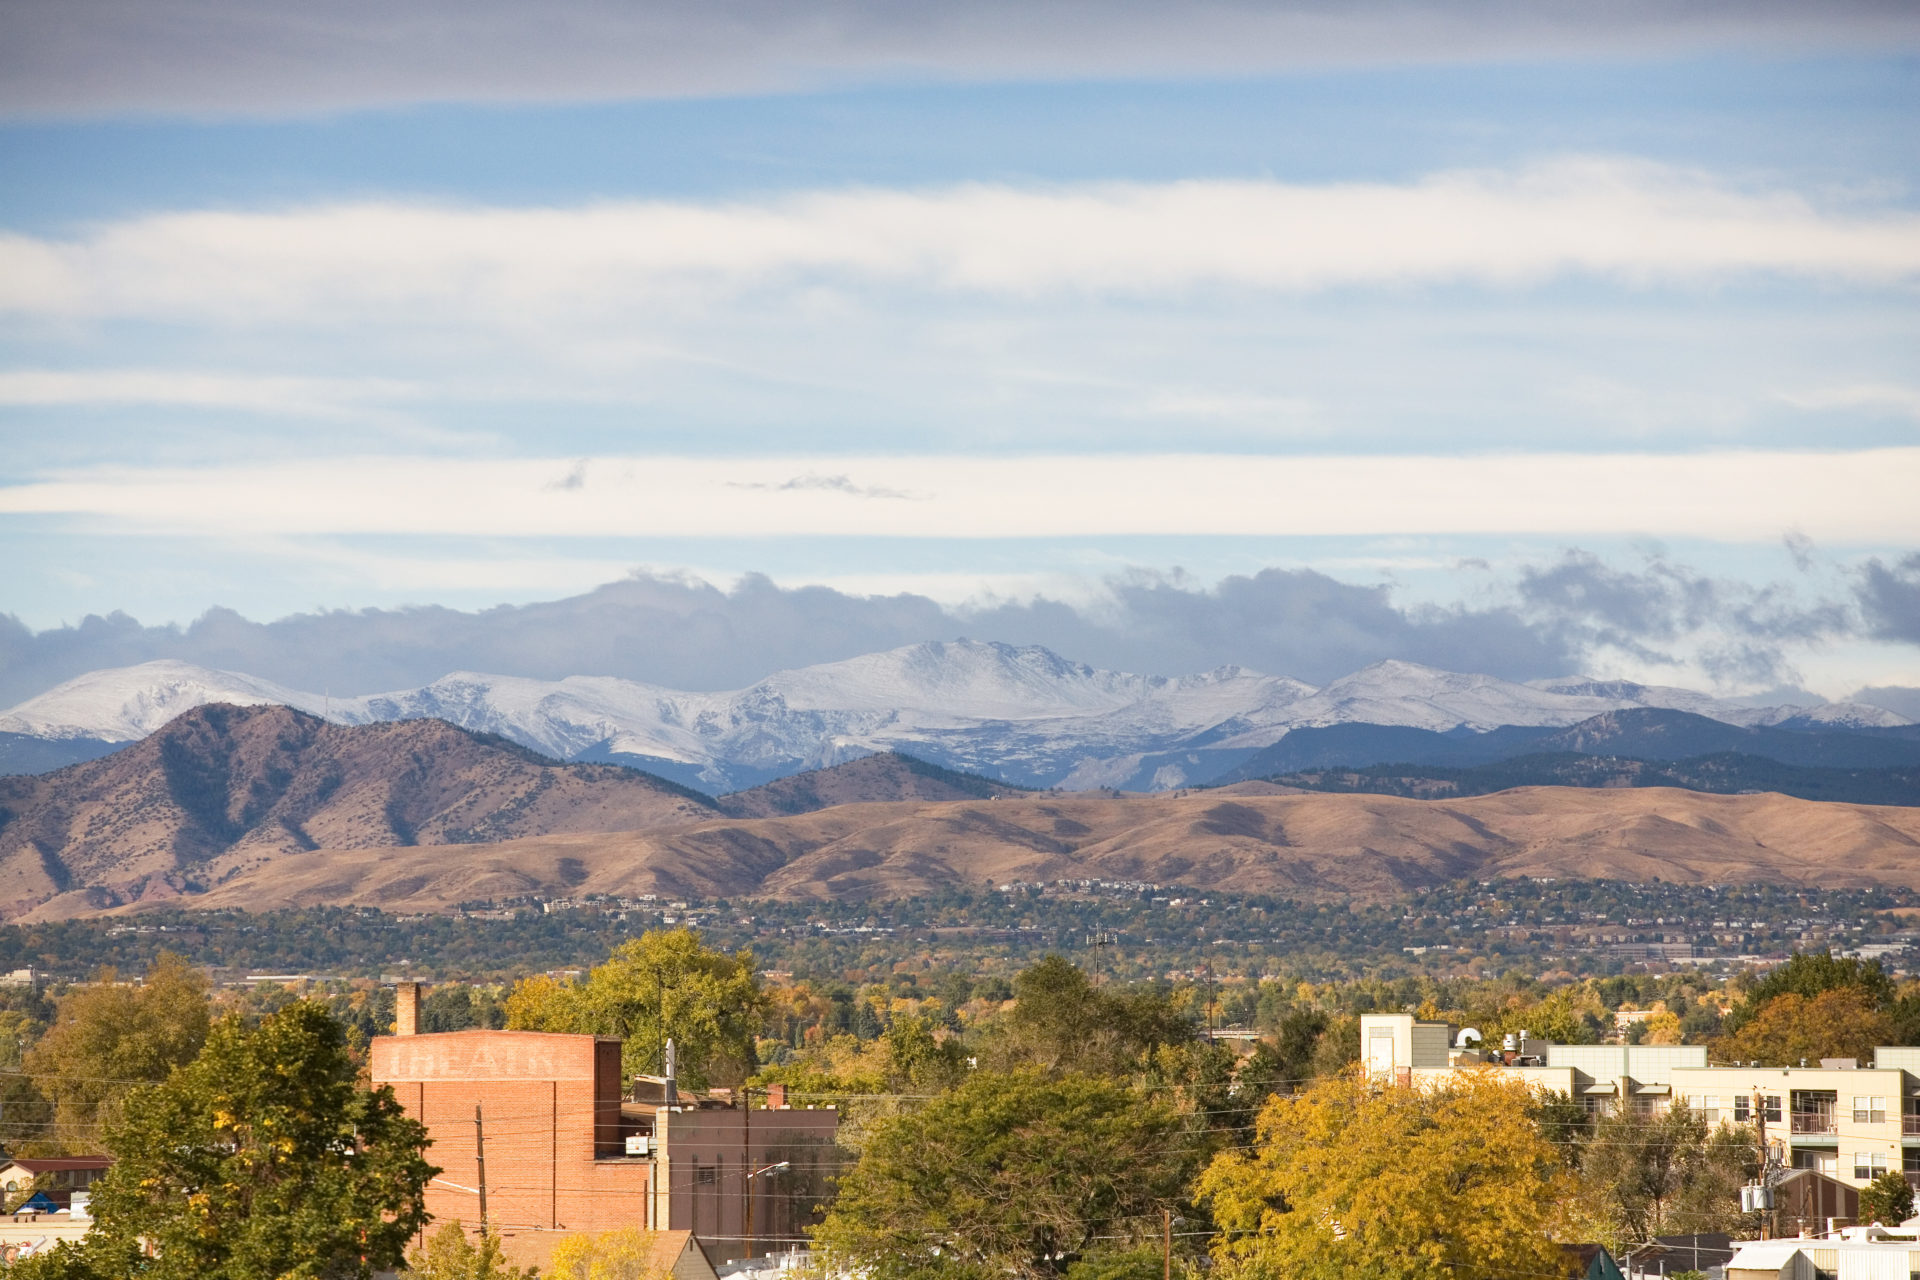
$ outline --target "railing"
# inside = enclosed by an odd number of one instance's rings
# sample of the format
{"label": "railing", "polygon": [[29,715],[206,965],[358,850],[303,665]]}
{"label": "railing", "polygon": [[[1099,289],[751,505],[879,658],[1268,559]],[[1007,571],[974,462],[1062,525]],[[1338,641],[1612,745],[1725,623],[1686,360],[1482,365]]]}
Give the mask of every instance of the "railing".
{"label": "railing", "polygon": [[1920,1114],[1908,1113],[1902,1116],[1903,1130],[1903,1135],[1920,1135]]}
{"label": "railing", "polygon": [[1791,1132],[1795,1134],[1833,1134],[1837,1132],[1836,1115],[1832,1112],[1796,1112],[1791,1114]]}

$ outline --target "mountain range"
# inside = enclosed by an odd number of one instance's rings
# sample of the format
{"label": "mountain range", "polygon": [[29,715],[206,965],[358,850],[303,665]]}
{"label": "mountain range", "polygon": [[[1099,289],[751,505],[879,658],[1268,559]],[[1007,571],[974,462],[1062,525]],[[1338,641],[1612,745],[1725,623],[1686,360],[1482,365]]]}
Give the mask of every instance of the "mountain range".
{"label": "mountain range", "polygon": [[0,916],[15,914],[65,894],[97,907],[194,895],[297,851],[490,842],[532,834],[669,828],[719,817],[711,799],[638,771],[605,765],[562,765],[505,740],[472,734],[435,720],[344,728],[284,707],[211,704],[181,714],[133,747],[44,775],[0,778]]}
{"label": "mountain range", "polygon": [[[1848,885],[1920,883],[1920,808],[1812,802],[1779,794],[1719,795],[1660,787],[1519,787],[1492,796],[1320,794],[1261,780],[1153,795],[1025,790],[892,753],[872,755],[713,799],[635,769],[556,761],[510,741],[427,719],[343,727],[284,706],[208,704],[178,715],[127,749],[43,775],[0,778],[0,919],[39,920],[168,906],[239,907],[356,903],[400,911],[442,911],[464,902],[598,893],[836,898],[910,895],[947,885],[1070,877],[1123,880],[1306,896],[1384,896],[1462,876],[1540,875]],[[1302,779],[1322,791],[1372,789]],[[1576,757],[1617,770],[1612,757]]]}
{"label": "mountain range", "polygon": [[1904,763],[1896,734],[1904,719],[1880,708],[1856,703],[1756,706],[1682,689],[1579,677],[1524,684],[1393,661],[1378,663],[1321,687],[1232,666],[1179,678],[1106,671],[1070,661],[1043,648],[961,640],[917,645],[772,675],[745,689],[721,692],[679,691],[611,677],[575,676],[549,681],[457,671],[416,689],[348,697],[291,689],[254,677],[166,660],[88,673],[0,713],[0,771],[28,773],[92,758],[152,733],[185,711],[211,703],[288,706],[343,726],[432,719],[511,740],[559,761],[624,764],[708,793],[732,792],[876,753],[894,751],[1021,788],[1160,790],[1328,764],[1362,764],[1417,757],[1375,754],[1367,761],[1289,756],[1289,743],[1326,745],[1316,731],[1382,727],[1434,754],[1442,737],[1465,749],[1522,754],[1524,731],[1565,729],[1609,712],[1638,709],[1673,711],[1743,730],[1776,730],[1738,750],[1786,750],[1786,739],[1856,737],[1859,741],[1820,749],[1873,756],[1873,764]]}

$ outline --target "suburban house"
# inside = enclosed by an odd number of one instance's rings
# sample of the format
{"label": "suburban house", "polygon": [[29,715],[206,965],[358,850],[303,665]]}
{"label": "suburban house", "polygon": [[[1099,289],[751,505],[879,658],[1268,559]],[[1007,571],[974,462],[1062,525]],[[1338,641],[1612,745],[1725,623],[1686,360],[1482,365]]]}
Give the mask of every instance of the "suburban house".
{"label": "suburban house", "polygon": [[76,1157],[13,1158],[0,1165],[0,1191],[4,1191],[8,1208],[14,1208],[17,1196],[31,1188],[40,1188],[33,1208],[43,1213],[69,1207],[74,1192],[83,1191],[106,1172],[113,1160],[108,1156],[80,1156]]}
{"label": "suburban house", "polygon": [[420,1034],[418,985],[399,985],[395,1034],[371,1041],[371,1081],[392,1087],[399,1103],[429,1130],[429,1158],[444,1170],[428,1185],[427,1206],[434,1218],[479,1225],[484,1192],[487,1222],[506,1239],[634,1226],[661,1232],[692,1232],[713,1263],[776,1252],[799,1233],[832,1174],[838,1111],[787,1106],[781,1089],[768,1089],[764,1107],[733,1095],[683,1096],[672,1078],[623,1079],[620,1039],[587,1035],[481,1030]]}

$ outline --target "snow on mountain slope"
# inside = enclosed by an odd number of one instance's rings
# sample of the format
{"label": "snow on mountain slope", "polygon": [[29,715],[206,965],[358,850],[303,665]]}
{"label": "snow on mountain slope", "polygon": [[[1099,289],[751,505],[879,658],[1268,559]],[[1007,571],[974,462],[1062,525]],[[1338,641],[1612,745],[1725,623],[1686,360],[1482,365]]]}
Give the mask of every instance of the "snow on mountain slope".
{"label": "snow on mountain slope", "polygon": [[13,707],[0,716],[0,730],[54,740],[89,738],[111,743],[140,740],[180,714],[216,701],[241,705],[281,704],[320,714],[325,704],[324,695],[308,694],[244,674],[215,670],[173,660],[156,660],[134,666],[87,673]]}
{"label": "snow on mountain slope", "polygon": [[1333,682],[1294,706],[1294,725],[1318,727],[1353,722],[1409,726],[1441,731],[1462,726],[1482,731],[1503,725],[1570,725],[1623,704],[1607,697],[1549,691],[1484,675],[1448,672],[1404,661],[1390,660],[1374,664]]}
{"label": "snow on mountain slope", "polygon": [[1623,680],[1601,681],[1582,676],[1530,682],[1529,687],[1548,692],[1613,699],[1618,707],[1637,706],[1680,710],[1747,727],[1771,726],[1791,720],[1837,728],[1865,728],[1890,727],[1908,723],[1903,717],[1879,707],[1850,702],[1754,706],[1735,701],[1722,700],[1684,688],[1645,685]]}
{"label": "snow on mountain slope", "polygon": [[616,759],[670,772],[716,792],[893,748],[1034,785],[1092,786],[1140,776],[1168,786],[1207,774],[1208,762],[1270,746],[1294,728],[1358,722],[1436,730],[1572,725],[1602,712],[1641,706],[1668,707],[1747,726],[1794,722],[1850,727],[1904,722],[1888,711],[1850,706],[1755,708],[1680,689],[1577,678],[1523,684],[1396,661],[1380,662],[1316,690],[1303,682],[1232,667],[1174,678],[1107,671],[1069,661],[1045,649],[961,640],[917,645],[773,675],[746,689],[711,693],[679,691],[611,677],[573,676],[556,682],[458,671],[419,688],[352,698],[327,698],[238,674],[165,661],[88,674],[0,715],[0,730],[51,739],[133,740],[205,702],[283,703],[348,724],[435,717],[468,729],[499,734],[559,758]]}
{"label": "snow on mountain slope", "polygon": [[777,672],[745,692],[763,691],[779,697],[792,709],[901,713],[923,724],[942,717],[968,721],[1015,720],[1094,714],[1126,707],[1172,680],[1107,671],[1068,661],[1044,648],[960,640],[920,644],[801,669]]}

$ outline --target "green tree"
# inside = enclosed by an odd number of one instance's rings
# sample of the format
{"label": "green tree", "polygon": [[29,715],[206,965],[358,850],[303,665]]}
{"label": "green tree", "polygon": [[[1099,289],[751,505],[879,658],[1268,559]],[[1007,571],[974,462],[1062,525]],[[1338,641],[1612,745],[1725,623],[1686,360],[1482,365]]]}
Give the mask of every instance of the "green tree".
{"label": "green tree", "polygon": [[44,1033],[45,1026],[27,1013],[12,1009],[0,1009],[0,1147],[16,1155],[53,1154],[60,1150],[59,1142],[48,1139],[52,1108],[32,1077],[22,1073],[27,1052],[38,1037]]}
{"label": "green tree", "polygon": [[161,953],[138,985],[120,985],[114,970],[103,970],[94,984],[77,988],[58,1001],[54,1024],[25,1056],[24,1067],[52,1108],[49,1142],[69,1150],[98,1151],[103,1125],[116,1117],[123,1099],[137,1083],[163,1081],[174,1067],[192,1061],[205,1041],[210,1023],[207,976],[173,954]]}
{"label": "green tree", "polygon": [[1135,1067],[1142,1055],[1158,1046],[1191,1042],[1194,1033],[1192,1021],[1177,1011],[1166,997],[1149,989],[1115,994],[1094,987],[1085,973],[1058,955],[1050,955],[1017,976],[1014,985],[1015,1007],[1004,1017],[991,1055],[1005,1068],[1035,1067],[1057,1071],[1123,1073]]}
{"label": "green tree", "polygon": [[1709,1125],[1699,1113],[1677,1105],[1661,1116],[1619,1115],[1598,1120],[1584,1151],[1581,1170],[1585,1201],[1599,1211],[1604,1236],[1610,1244],[1636,1243],[1661,1235],[1736,1230],[1740,1227],[1739,1187],[1755,1173],[1754,1148],[1749,1130]]}
{"label": "green tree", "polygon": [[1314,1050],[1310,1065],[1310,1075],[1317,1078],[1339,1076],[1360,1058],[1359,1017],[1338,1017],[1331,1020],[1326,1031],[1320,1038]]}
{"label": "green tree", "polygon": [[1726,1018],[1722,1029],[1729,1034],[1737,1033],[1771,1001],[1788,993],[1810,1001],[1831,990],[1856,987],[1864,997],[1864,1003],[1872,1009],[1883,1010],[1893,1002],[1895,993],[1892,981],[1876,961],[1836,958],[1828,950],[1815,953],[1797,952],[1754,984]]}
{"label": "green tree", "polygon": [[[1166,1260],[1162,1246],[1150,1243],[1127,1248],[1094,1252],[1072,1264],[1067,1271],[1067,1280],[1162,1280],[1166,1267]],[[1184,1259],[1174,1259],[1180,1275],[1185,1275]]]}
{"label": "green tree", "polygon": [[890,1065],[888,1081],[894,1088],[943,1089],[956,1084],[969,1070],[962,1042],[951,1036],[936,1036],[934,1025],[925,1017],[896,1017],[884,1034]]}
{"label": "green tree", "polygon": [[691,930],[678,929],[649,931],[617,948],[607,962],[593,969],[582,982],[565,983],[538,976],[518,982],[506,1001],[506,1026],[514,1029],[621,1036],[625,1043],[623,1065],[628,1074],[657,1074],[662,1070],[665,1040],[675,1041],[680,1082],[693,1089],[745,1081],[754,1066],[754,1041],[765,1006],[750,951],[730,955],[704,946]]}
{"label": "green tree", "polygon": [[1868,1058],[1877,1045],[1890,1043],[1896,1031],[1891,1017],[1873,1004],[1869,992],[1861,986],[1842,986],[1821,992],[1810,999],[1792,991],[1773,997],[1748,1021],[1719,1044],[1720,1056],[1737,1061],[1756,1061],[1767,1065],[1792,1066],[1826,1057]]}
{"label": "green tree", "polygon": [[1555,1235],[1573,1188],[1572,1175],[1532,1121],[1533,1096],[1527,1086],[1489,1071],[1464,1071],[1435,1089],[1378,1088],[1355,1072],[1320,1082],[1302,1095],[1272,1099],[1260,1119],[1255,1150],[1217,1155],[1197,1185],[1222,1231],[1212,1248],[1217,1265],[1230,1280],[1284,1276],[1292,1280],[1457,1280],[1462,1266],[1483,1274],[1565,1274]]}
{"label": "green tree", "polygon": [[1177,1206],[1191,1162],[1182,1120],[1169,1105],[1102,1077],[1073,1073],[1054,1075],[1031,1069],[1015,1073],[975,1072],[957,1089],[914,1111],[879,1122],[855,1167],[841,1180],[838,1197],[815,1236],[839,1262],[885,1280],[939,1273],[1032,1279],[1062,1275],[1104,1236],[1152,1237],[1163,1210]]}
{"label": "green tree", "polygon": [[107,1130],[115,1164],[91,1190],[95,1229],[84,1242],[16,1266],[13,1280],[117,1280],[137,1274],[145,1280],[314,1280],[358,1276],[400,1265],[406,1242],[426,1223],[423,1188],[436,1169],[424,1160],[425,1130],[406,1116],[387,1087],[370,1093],[357,1085],[342,1026],[315,1002],[300,1001],[266,1017],[252,1030],[235,1014],[216,1022],[200,1055],[162,1084],[138,1090]]}
{"label": "green tree", "polygon": [[470,1239],[459,1220],[445,1223],[408,1257],[406,1270],[400,1273],[403,1280],[532,1280],[536,1273],[508,1263],[503,1256],[498,1236],[489,1235],[476,1242]]}
{"label": "green tree", "polygon": [[1859,1192],[1859,1220],[1864,1223],[1878,1222],[1883,1225],[1898,1225],[1914,1214],[1914,1194],[1901,1171],[1891,1170],[1876,1178]]}
{"label": "green tree", "polygon": [[1313,1009],[1293,1008],[1278,1018],[1273,1030],[1271,1063],[1262,1060],[1262,1067],[1270,1067],[1270,1077],[1276,1085],[1274,1092],[1289,1092],[1303,1085],[1315,1072],[1316,1054],[1330,1027],[1330,1021],[1326,1014]]}

